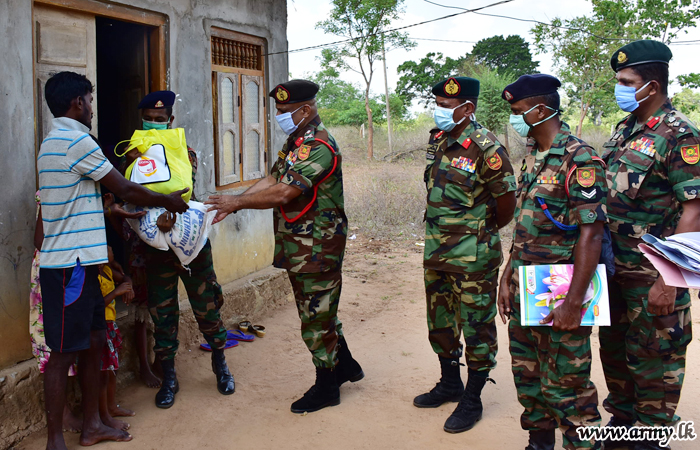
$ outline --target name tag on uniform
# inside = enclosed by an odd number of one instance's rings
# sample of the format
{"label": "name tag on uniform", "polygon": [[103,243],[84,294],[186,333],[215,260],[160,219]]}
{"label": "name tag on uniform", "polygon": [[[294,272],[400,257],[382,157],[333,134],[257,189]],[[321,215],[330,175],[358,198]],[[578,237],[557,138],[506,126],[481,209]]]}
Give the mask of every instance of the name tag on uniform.
{"label": "name tag on uniform", "polygon": [[476,172],[475,171],[475,163],[472,159],[461,156],[462,157],[452,159],[451,164],[452,167],[472,173]]}
{"label": "name tag on uniform", "polygon": [[435,160],[435,154],[433,153],[427,153],[426,155],[426,159],[429,160]]}

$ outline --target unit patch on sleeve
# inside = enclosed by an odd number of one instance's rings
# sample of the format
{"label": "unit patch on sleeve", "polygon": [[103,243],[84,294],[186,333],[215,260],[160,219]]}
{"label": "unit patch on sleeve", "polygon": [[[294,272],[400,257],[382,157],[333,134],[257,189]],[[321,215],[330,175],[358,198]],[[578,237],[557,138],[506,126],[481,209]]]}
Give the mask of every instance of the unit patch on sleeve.
{"label": "unit patch on sleeve", "polygon": [[489,168],[493,170],[499,170],[502,166],[502,160],[499,154],[495,152],[492,156],[486,159],[486,162]]}
{"label": "unit patch on sleeve", "polygon": [[310,156],[311,148],[309,145],[302,145],[298,150],[298,155],[300,160],[306,160]]}
{"label": "unit patch on sleeve", "polygon": [[688,164],[695,165],[700,159],[700,145],[694,145],[681,147],[681,155],[683,160]]}
{"label": "unit patch on sleeve", "polygon": [[576,177],[578,184],[585,188],[593,186],[595,182],[595,168],[591,167],[586,167],[582,168],[577,168],[576,173]]}
{"label": "unit patch on sleeve", "polygon": [[458,158],[454,158],[451,162],[451,166],[461,170],[464,170],[471,173],[475,173],[475,163],[472,159],[464,157],[463,155]]}

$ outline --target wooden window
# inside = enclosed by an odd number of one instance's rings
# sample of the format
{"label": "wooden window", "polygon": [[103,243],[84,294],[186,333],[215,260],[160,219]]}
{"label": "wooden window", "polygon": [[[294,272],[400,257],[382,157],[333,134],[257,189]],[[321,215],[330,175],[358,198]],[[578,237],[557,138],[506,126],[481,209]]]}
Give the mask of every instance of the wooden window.
{"label": "wooden window", "polygon": [[235,183],[244,183],[264,177],[266,173],[267,148],[266,129],[266,85],[264,77],[263,39],[213,27],[211,37],[212,78],[214,105],[214,121],[216,165],[216,187],[227,187]]}

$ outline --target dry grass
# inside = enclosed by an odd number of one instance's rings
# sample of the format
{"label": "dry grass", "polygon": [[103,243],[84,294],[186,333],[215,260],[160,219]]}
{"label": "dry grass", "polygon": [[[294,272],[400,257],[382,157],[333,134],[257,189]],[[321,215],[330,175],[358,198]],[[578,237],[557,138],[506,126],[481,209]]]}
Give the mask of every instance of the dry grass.
{"label": "dry grass", "polygon": [[[423,175],[425,164],[424,153],[432,123],[420,122],[397,130],[394,135],[393,152],[389,152],[386,128],[375,128],[374,160],[368,162],[366,154],[366,139],[362,138],[358,128],[346,126],[331,128],[343,154],[343,165],[346,212],[348,216],[351,236],[355,234],[370,238],[404,241],[411,244],[424,239],[424,226],[423,219],[426,197]],[[518,170],[525,153],[525,140],[511,131],[508,136],[509,148],[514,168]],[[609,137],[602,131],[585,132],[583,139],[599,151]],[[502,237],[509,237],[511,228],[502,230]],[[499,141],[505,142],[503,134],[498,134]]]}

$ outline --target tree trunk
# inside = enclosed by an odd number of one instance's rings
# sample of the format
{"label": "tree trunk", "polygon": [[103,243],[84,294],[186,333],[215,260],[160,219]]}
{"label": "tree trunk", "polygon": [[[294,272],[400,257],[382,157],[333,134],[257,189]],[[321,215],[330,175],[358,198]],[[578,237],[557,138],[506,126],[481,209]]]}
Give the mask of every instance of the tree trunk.
{"label": "tree trunk", "polygon": [[579,122],[578,127],[576,134],[577,138],[581,138],[582,132],[582,125],[586,115],[589,107],[589,103],[584,103],[582,102],[581,106]]}
{"label": "tree trunk", "polygon": [[373,135],[374,131],[372,113],[369,102],[369,86],[368,86],[365,93],[365,106],[368,120],[367,137],[368,137],[367,144],[368,160],[373,160]]}

